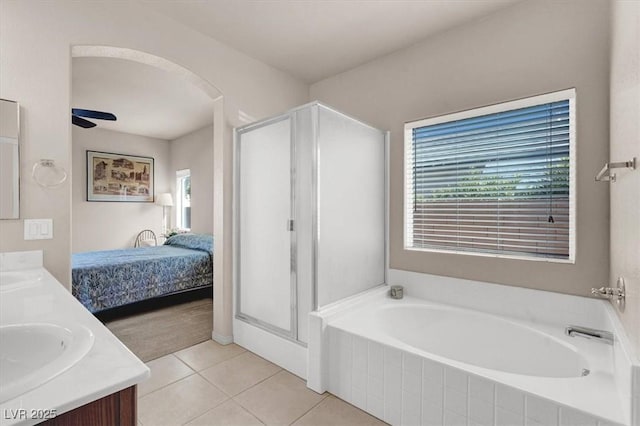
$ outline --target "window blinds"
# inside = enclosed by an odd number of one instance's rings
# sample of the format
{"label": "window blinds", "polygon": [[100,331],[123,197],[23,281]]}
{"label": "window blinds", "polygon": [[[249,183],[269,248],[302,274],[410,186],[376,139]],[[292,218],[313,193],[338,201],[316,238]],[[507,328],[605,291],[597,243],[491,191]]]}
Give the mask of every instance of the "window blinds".
{"label": "window blinds", "polygon": [[421,120],[418,127],[407,124],[406,163],[406,244],[408,248],[462,251],[566,259],[570,258],[570,145],[572,129],[572,103],[569,98],[556,101],[451,121],[437,120],[436,124],[421,125],[431,120]]}

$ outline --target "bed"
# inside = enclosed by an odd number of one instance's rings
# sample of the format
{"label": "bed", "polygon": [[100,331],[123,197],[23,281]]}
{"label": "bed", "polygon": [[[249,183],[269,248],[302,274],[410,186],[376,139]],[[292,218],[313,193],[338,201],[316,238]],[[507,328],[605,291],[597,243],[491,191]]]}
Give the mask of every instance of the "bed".
{"label": "bed", "polygon": [[90,312],[94,313],[158,297],[213,286],[213,236],[198,234],[179,234],[171,237],[161,246],[77,253],[72,255],[72,293]]}

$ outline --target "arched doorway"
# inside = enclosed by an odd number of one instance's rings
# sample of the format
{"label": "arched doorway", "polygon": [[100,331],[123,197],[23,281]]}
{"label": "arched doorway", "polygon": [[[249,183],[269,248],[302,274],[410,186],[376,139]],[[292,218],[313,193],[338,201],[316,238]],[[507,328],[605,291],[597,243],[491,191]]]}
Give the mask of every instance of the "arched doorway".
{"label": "arched doorway", "polygon": [[[145,52],[123,47],[92,45],[76,45],[71,48],[71,58],[92,57],[113,58],[133,61],[155,67],[170,73],[202,90],[214,102],[213,121],[213,145],[214,157],[212,161],[214,172],[214,183],[209,195],[213,198],[213,214],[211,218],[216,239],[214,261],[214,321],[212,338],[222,344],[232,343],[231,316],[231,281],[230,277],[231,259],[231,251],[223,241],[223,236],[230,238],[231,225],[229,221],[224,219],[225,211],[225,193],[231,191],[231,183],[222,181],[230,176],[230,172],[222,170],[228,162],[222,155],[229,150],[224,147],[226,139],[230,139],[229,135],[225,135],[224,98],[222,91],[213,84],[190,70],[176,63],[161,57]],[[231,200],[226,200],[228,205]]]}

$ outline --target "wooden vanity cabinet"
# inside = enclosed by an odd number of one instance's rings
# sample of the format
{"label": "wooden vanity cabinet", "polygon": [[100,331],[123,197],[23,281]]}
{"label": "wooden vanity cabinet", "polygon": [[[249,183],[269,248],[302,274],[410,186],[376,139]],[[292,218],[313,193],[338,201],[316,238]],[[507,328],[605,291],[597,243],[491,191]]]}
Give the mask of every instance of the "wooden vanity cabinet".
{"label": "wooden vanity cabinet", "polygon": [[94,401],[41,423],[41,425],[54,426],[136,426],[136,386],[132,386],[123,390]]}

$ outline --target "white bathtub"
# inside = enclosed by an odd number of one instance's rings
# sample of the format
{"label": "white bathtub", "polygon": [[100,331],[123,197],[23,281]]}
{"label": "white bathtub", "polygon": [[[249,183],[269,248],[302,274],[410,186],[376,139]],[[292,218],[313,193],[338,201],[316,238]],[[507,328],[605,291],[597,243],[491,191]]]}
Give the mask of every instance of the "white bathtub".
{"label": "white bathtub", "polygon": [[[522,315],[499,315],[459,306],[411,297],[399,301],[390,299],[384,290],[378,290],[319,312],[311,323],[309,353],[308,386],[317,391],[328,391],[391,424],[456,425],[585,425],[632,424],[630,378],[620,380],[621,375],[632,374],[631,360],[626,371],[620,371],[619,340],[614,346],[603,342],[565,335],[564,330],[568,324],[588,326],[602,325],[608,314],[588,311],[593,306],[607,308],[602,303],[582,298],[572,305],[581,305],[585,315],[561,313],[556,318],[536,319],[533,310],[521,308]],[[505,303],[518,305],[518,298],[506,295]],[[529,290],[516,289],[526,301]],[[565,299],[573,296],[558,295]]]}
{"label": "white bathtub", "polygon": [[[572,342],[566,342],[559,329],[542,330],[525,324],[490,315],[445,305],[438,305],[410,298],[402,302],[390,300],[358,315],[385,336],[380,340],[399,341],[422,353],[429,354],[466,364],[466,369],[472,366],[509,373],[531,376],[564,378],[579,377],[589,374],[589,365],[585,357]],[[354,318],[346,318],[331,325],[335,327],[350,329],[349,322]],[[607,353],[599,355],[607,357]]]}

